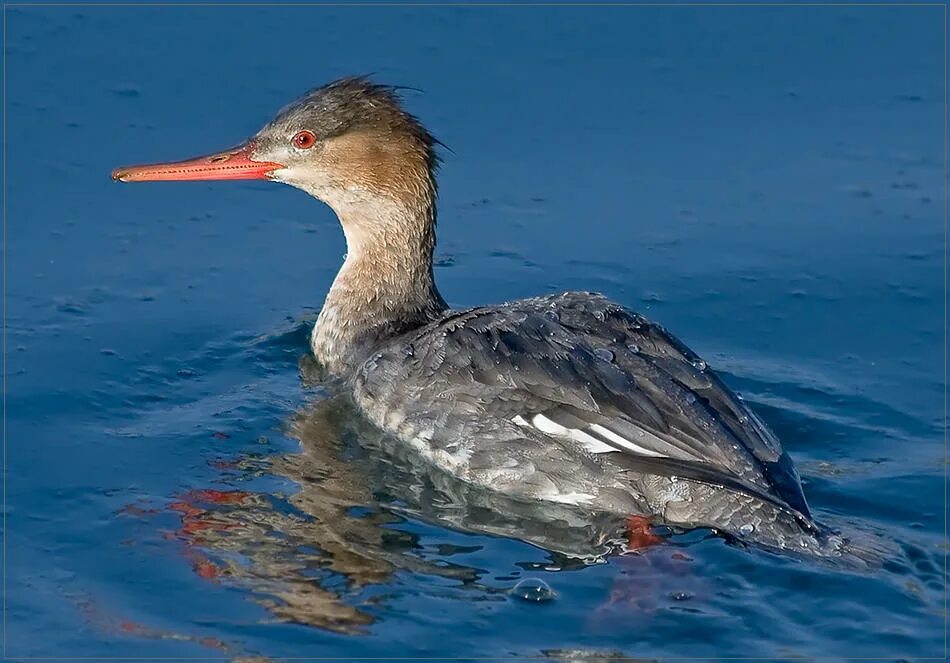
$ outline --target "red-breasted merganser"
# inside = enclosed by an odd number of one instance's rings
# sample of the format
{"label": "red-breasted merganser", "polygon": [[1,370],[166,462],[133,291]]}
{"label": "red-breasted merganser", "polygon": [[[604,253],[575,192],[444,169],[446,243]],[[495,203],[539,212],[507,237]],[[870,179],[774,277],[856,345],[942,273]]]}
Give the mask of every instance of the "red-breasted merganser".
{"label": "red-breasted merganser", "polygon": [[118,168],[111,176],[122,182],[181,180],[268,179],[298,187],[333,208],[346,236],[347,253],[313,330],[310,347],[318,361],[347,388],[366,417],[432,463],[465,481],[519,498],[563,503],[608,512],[651,515],[672,526],[713,528],[737,538],[776,548],[835,554],[842,540],[813,521],[794,466],[767,425],[709,369],[704,361],[662,327],[594,292],[569,292],[462,310],[448,308],[432,277],[436,219],[436,139],[402,107],[396,89],[361,78],[346,78],[307,92],[240,147],[185,161]]}

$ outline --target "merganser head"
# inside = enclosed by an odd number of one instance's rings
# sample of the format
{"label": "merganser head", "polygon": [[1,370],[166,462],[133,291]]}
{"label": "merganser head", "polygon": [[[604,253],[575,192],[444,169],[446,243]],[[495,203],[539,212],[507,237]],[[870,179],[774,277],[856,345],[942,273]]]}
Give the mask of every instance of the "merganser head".
{"label": "merganser head", "polygon": [[113,171],[112,179],[123,182],[252,179],[268,179],[289,184],[305,191],[329,204],[342,219],[364,217],[375,208],[391,204],[400,207],[432,206],[435,195],[434,170],[438,161],[434,151],[436,141],[417,119],[401,108],[396,88],[377,84],[361,76],[339,80],[312,90],[281,110],[272,121],[246,142],[232,149],[184,161],[121,167]]}
{"label": "merganser head", "polygon": [[327,203],[337,214],[347,239],[347,257],[329,292],[311,340],[314,355],[332,372],[342,372],[356,357],[370,336],[391,333],[434,319],[446,306],[434,283],[432,258],[435,242],[435,140],[413,116],[401,109],[396,88],[376,84],[364,78],[346,78],[312,90],[279,112],[275,118],[245,143],[229,150],[184,161],[124,167],[113,170],[112,179],[125,182],[248,179],[267,179],[290,184]]}

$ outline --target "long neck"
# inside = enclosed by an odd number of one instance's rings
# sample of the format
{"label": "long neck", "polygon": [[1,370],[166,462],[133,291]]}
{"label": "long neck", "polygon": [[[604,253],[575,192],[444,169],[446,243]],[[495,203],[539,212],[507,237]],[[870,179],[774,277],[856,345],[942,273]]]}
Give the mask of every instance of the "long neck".
{"label": "long neck", "polygon": [[317,359],[332,373],[341,374],[381,340],[417,327],[434,319],[446,306],[434,283],[432,259],[435,242],[434,190],[432,195],[422,196],[411,203],[356,197],[332,201],[332,206],[339,216],[347,241],[346,259],[329,292],[311,338],[312,349]]}

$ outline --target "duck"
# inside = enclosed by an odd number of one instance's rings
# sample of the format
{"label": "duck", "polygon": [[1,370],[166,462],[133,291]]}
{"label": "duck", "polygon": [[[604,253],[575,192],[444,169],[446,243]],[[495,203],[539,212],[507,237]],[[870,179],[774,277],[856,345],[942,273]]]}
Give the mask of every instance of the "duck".
{"label": "duck", "polygon": [[593,512],[650,517],[650,521],[681,529],[707,528],[733,540],[784,550],[840,555],[841,539],[813,518],[795,465],[769,426],[696,354],[664,327],[598,293],[573,291],[467,308],[449,307],[436,285],[432,264],[436,244],[438,141],[404,106],[401,89],[363,77],[347,77],[310,90],[282,109],[261,130],[235,148],[188,160],[119,167],[112,172],[113,181],[136,182],[263,179],[299,188],[333,209],[345,236],[347,251],[310,335],[310,351],[338,392],[349,395],[361,416],[433,468],[477,489],[496,492],[516,501],[562,505]]}

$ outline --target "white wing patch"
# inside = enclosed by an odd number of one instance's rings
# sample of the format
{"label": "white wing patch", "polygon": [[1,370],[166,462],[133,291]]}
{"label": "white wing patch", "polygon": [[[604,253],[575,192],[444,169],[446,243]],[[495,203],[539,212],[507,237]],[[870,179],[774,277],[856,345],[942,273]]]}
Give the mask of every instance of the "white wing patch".
{"label": "white wing patch", "polygon": [[608,439],[615,444],[637,454],[656,457],[664,457],[664,454],[655,451],[641,446],[598,424],[591,424],[590,429]]}
{"label": "white wing patch", "polygon": [[588,452],[596,454],[623,451],[627,451],[644,456],[663,457],[665,455],[641,446],[598,424],[592,424],[583,429],[577,428],[569,428],[552,420],[540,412],[532,416],[529,421],[519,414],[511,420],[522,427],[530,427],[551,436],[572,439],[582,444]]}

